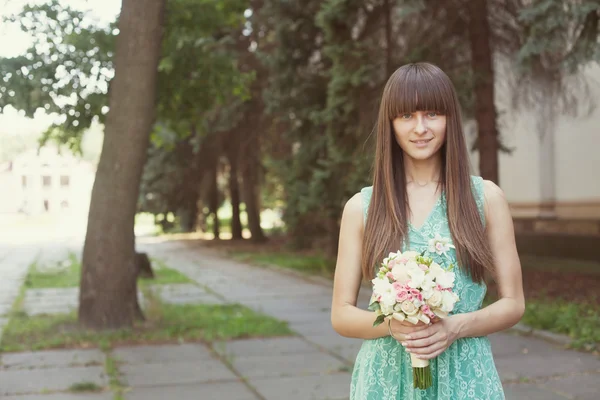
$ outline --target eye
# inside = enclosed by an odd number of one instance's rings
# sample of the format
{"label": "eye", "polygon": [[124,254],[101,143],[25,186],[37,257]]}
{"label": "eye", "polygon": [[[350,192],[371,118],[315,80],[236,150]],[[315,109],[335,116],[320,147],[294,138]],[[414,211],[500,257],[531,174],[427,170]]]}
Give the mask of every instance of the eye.
{"label": "eye", "polygon": [[412,117],[412,114],[410,113],[401,113],[399,117],[403,119],[408,119]]}
{"label": "eye", "polygon": [[427,113],[427,116],[433,118],[438,116],[439,114],[440,113],[436,112],[431,111]]}

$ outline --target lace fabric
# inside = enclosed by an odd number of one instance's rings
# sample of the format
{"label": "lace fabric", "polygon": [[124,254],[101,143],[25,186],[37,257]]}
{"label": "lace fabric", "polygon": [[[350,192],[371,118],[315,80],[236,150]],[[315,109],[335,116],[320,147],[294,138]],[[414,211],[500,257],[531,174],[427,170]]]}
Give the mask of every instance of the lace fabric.
{"label": "lace fabric", "polygon": [[[389,336],[364,341],[355,361],[352,377],[350,395],[350,400],[416,400],[435,399],[439,400],[452,399],[501,400],[505,399],[500,379],[497,372],[493,358],[490,343],[487,337],[462,338],[456,341],[445,351],[430,362],[433,380],[432,386],[426,390],[414,389],[410,356],[396,340]],[[409,237],[410,249],[420,252],[428,249],[428,242],[438,233],[443,237],[451,238],[447,217],[445,198],[442,194],[424,223],[418,229],[409,224]],[[486,290],[485,284],[474,283],[464,271],[458,267],[454,269],[456,276],[454,288],[460,299],[452,313],[465,313],[480,309]],[[479,212],[483,219],[483,207],[484,201],[482,177],[472,177],[472,188]],[[457,262],[455,250],[451,248],[447,256],[428,253],[435,261],[444,267]],[[365,220],[372,193],[372,186],[361,189]]]}

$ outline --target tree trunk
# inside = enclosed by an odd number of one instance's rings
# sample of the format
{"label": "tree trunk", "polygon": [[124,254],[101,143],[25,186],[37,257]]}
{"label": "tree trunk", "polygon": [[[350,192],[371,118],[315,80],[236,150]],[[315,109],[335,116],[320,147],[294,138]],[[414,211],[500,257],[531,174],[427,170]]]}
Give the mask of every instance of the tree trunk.
{"label": "tree trunk", "polygon": [[210,176],[211,182],[210,186],[209,203],[209,207],[210,213],[212,213],[214,217],[213,220],[213,231],[214,239],[220,239],[220,222],[218,217],[219,199],[219,195],[218,184],[217,180],[218,168],[216,164],[210,172]]}
{"label": "tree trunk", "polygon": [[148,0],[143,2],[132,0],[124,0],[120,17],[115,57],[115,76],[111,84],[109,102],[110,110],[107,116],[103,147],[93,188],[83,254],[79,312],[79,321],[83,326],[93,329],[114,329],[132,326],[135,319],[142,316],[137,299],[137,276],[134,228],[134,221],[141,177],[146,158],[150,132],[155,118],[155,97],[164,8],[164,0]]}
{"label": "tree trunk", "polygon": [[495,105],[494,100],[494,80],[493,59],[490,41],[490,28],[488,18],[487,0],[468,0],[470,23],[470,40],[472,56],[472,67],[475,84],[476,106],[476,117],[478,128],[478,142],[480,175],[484,178],[499,184],[498,165],[498,136]]}
{"label": "tree trunk", "polygon": [[[243,239],[242,232],[242,227],[240,217],[240,192],[238,176],[238,151],[235,149],[231,149],[228,153],[228,158],[230,167],[229,174],[229,183],[230,197],[232,208],[231,227],[232,239],[237,240]],[[233,146],[237,146],[234,142]]]}
{"label": "tree trunk", "polygon": [[385,14],[385,30],[386,52],[386,79],[390,77],[393,72],[393,63],[392,56],[393,52],[392,35],[392,8],[390,5],[390,0],[384,0]]}
{"label": "tree trunk", "polygon": [[257,174],[257,168],[254,162],[256,160],[252,160],[247,166],[244,171],[243,183],[244,197],[248,222],[248,226],[251,233],[251,240],[255,242],[263,242],[267,240],[261,226],[260,210],[259,189]]}

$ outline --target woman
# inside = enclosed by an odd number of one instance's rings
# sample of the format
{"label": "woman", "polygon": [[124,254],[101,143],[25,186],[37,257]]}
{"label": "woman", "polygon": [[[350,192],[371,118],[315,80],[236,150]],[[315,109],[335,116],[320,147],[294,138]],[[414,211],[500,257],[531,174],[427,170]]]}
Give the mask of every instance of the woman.
{"label": "woman", "polygon": [[[470,175],[467,149],[463,132],[456,92],[448,76],[436,66],[424,63],[401,66],[389,79],[384,89],[378,116],[373,186],[364,188],[347,202],[342,218],[332,306],[332,326],[342,336],[365,339],[357,356],[353,373],[350,398],[354,400],[423,399],[505,399],[486,335],[509,328],[519,321],[524,311],[521,269],[515,243],[511,214],[503,193],[494,183]],[[432,323],[415,325],[393,319],[374,328],[375,313],[356,307],[361,278],[372,280],[375,269],[391,251],[406,250],[427,251],[429,242],[437,234],[451,240],[455,247],[444,255],[458,265],[454,290],[460,298],[450,316]],[[414,389],[409,352],[430,362],[433,384],[426,390]],[[489,274],[497,281],[500,295],[498,301],[482,309],[481,304],[486,292],[484,277]],[[427,254],[443,265],[443,261],[435,254]]]}

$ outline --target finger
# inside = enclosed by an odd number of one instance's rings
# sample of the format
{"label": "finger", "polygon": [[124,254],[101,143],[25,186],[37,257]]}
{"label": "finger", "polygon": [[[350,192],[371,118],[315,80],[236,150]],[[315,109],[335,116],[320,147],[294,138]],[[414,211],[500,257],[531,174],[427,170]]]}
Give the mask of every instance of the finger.
{"label": "finger", "polygon": [[392,324],[392,328],[397,328],[402,327],[405,329],[413,329],[420,330],[428,327],[428,325],[421,322],[422,323],[416,324],[417,325],[405,321],[401,322],[399,321],[393,320],[391,326]]}
{"label": "finger", "polygon": [[419,339],[406,339],[403,343],[407,349],[425,348],[431,345],[436,343],[445,341],[445,337],[437,331],[431,336]]}
{"label": "finger", "polygon": [[400,326],[398,327],[392,327],[392,331],[410,335],[415,332],[418,332],[422,330],[427,329],[427,326],[414,327],[410,327]]}
{"label": "finger", "polygon": [[421,347],[413,347],[405,346],[407,352],[417,355],[429,355],[436,351],[447,347],[445,341],[434,341],[430,345]]}
{"label": "finger", "polygon": [[435,350],[428,354],[418,354],[420,355],[414,354],[420,359],[427,360],[432,359],[438,356],[446,350],[446,348],[447,347],[443,346]]}
{"label": "finger", "polygon": [[429,337],[433,335],[440,330],[440,326],[436,324],[432,324],[427,326],[426,329],[418,330],[410,333],[408,339],[420,339]]}

